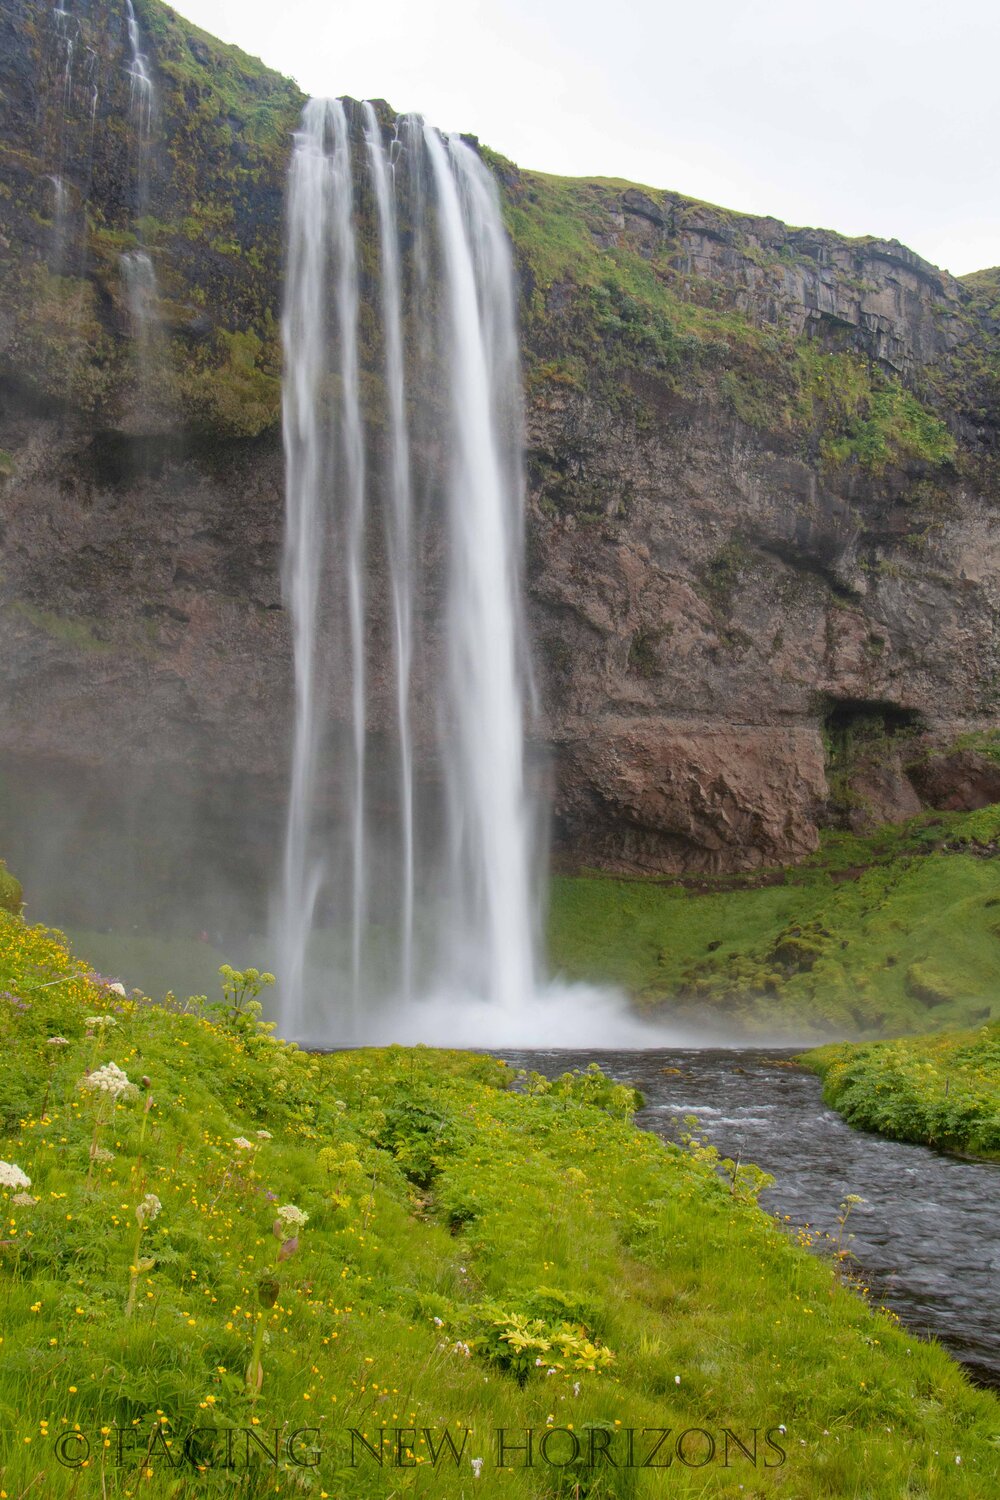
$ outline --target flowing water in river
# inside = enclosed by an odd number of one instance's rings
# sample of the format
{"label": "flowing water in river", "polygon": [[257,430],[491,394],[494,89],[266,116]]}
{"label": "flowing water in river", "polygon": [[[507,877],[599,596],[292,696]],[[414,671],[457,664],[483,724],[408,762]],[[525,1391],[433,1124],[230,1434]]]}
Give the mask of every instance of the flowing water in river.
{"label": "flowing water in river", "polygon": [[686,1131],[683,1116],[697,1115],[700,1130],[724,1155],[756,1163],[776,1178],[760,1202],[771,1212],[836,1236],[839,1207],[849,1193],[866,1200],[853,1208],[847,1226],[850,1248],[875,1299],[894,1311],[909,1330],[936,1337],[981,1382],[1000,1389],[1000,1330],[996,1324],[1000,1289],[1000,1164],[972,1162],[854,1130],[823,1102],[818,1077],[790,1063],[792,1052],[747,1049],[638,1052],[504,1052],[510,1062],[553,1076],[596,1060],[608,1074],[641,1090],[647,1103],[637,1123],[671,1139]]}

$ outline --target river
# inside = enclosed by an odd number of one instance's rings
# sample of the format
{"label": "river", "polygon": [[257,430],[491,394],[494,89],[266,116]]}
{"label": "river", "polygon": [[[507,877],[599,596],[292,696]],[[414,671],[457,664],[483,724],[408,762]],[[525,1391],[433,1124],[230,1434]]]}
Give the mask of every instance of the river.
{"label": "river", "polygon": [[885,1304],[913,1333],[937,1338],[966,1368],[976,1382],[1000,1390],[1000,1212],[1000,1164],[973,1162],[852,1129],[823,1102],[819,1078],[793,1063],[793,1051],[772,1049],[685,1050],[637,1052],[503,1052],[508,1062],[552,1076],[597,1061],[606,1073],[641,1090],[646,1101],[636,1123],[671,1140],[688,1130],[683,1117],[697,1115],[699,1132],[727,1156],[755,1163],[774,1176],[774,1185],[761,1195],[762,1207],[791,1223],[837,1236],[841,1205],[850,1193],[865,1200],[852,1208],[844,1238],[875,1301]]}

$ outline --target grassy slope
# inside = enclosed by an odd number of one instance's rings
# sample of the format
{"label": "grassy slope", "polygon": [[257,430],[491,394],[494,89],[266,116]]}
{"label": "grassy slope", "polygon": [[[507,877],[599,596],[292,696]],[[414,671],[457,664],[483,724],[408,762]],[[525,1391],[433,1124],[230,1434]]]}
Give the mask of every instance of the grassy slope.
{"label": "grassy slope", "polygon": [[1000,1025],[994,1024],[974,1032],[919,1037],[864,1046],[836,1044],[806,1054],[803,1060],[824,1079],[824,1098],[853,1125],[893,1137],[1000,1160]]}
{"label": "grassy slope", "polygon": [[[494,1472],[493,1429],[604,1427],[787,1428],[785,1466],[755,1469],[734,1449],[731,1467],[671,1468],[670,1493],[680,1495],[991,1496],[1000,1477],[1000,1407],[935,1346],[918,1343],[839,1284],[832,1268],[797,1245],[751,1202],[734,1198],[712,1165],[631,1127],[626,1092],[580,1078],[561,1092],[512,1091],[505,1067],[490,1059],[420,1050],[310,1057],[258,1030],[126,1001],[95,985],[46,932],[0,915],[2,1156],[30,1174],[35,1205],[5,1204],[0,1421],[7,1437],[0,1482],[8,1496],[284,1494],[468,1496],[472,1457],[484,1457],[483,1482],[513,1494],[606,1496],[661,1495],[666,1478],[649,1470]],[[324,1458],[315,1474],[255,1466],[245,1482],[216,1470],[185,1479],[157,1448],[150,1478],[114,1465],[117,1426],[147,1433],[161,1414],[175,1458],[189,1426],[319,1427]],[[345,1432],[428,1426],[437,1439],[444,1423],[473,1429],[459,1470],[349,1468]],[[77,1082],[88,1064],[112,1059],[152,1091],[118,1107],[97,1138],[113,1154],[86,1187],[95,1111]],[[296,1253],[276,1267],[270,1192],[310,1213]],[[94,1440],[94,1463],[77,1474],[53,1461],[52,1439],[75,1423]],[[152,1191],[164,1208],[143,1237],[136,1309],[124,1312],[136,1239],[135,1206]],[[254,1326],[266,1317],[262,1391],[255,1403],[243,1388]],[[519,1384],[502,1332],[529,1337]],[[85,1037],[85,1015],[114,1015],[106,1043]],[[248,1158],[233,1141],[271,1131]]]}
{"label": "grassy slope", "polygon": [[1000,887],[995,860],[987,856],[1000,828],[1000,807],[966,815],[926,814],[899,828],[889,827],[868,838],[828,834],[820,854],[775,885],[686,889],[682,885],[601,877],[557,877],[549,922],[552,963],[568,976],[615,981],[649,1007],[668,1002],[669,1014],[715,1020],[721,1030],[738,1026],[752,1033],[791,1032],[799,1036],[872,1035],[974,1024],[1000,1012]]}

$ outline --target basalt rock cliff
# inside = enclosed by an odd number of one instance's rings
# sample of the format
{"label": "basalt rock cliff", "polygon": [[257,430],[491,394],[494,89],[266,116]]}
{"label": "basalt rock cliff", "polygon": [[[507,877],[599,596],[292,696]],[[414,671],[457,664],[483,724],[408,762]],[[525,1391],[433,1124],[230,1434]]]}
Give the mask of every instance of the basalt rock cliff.
{"label": "basalt rock cliff", "polygon": [[[565,181],[522,170],[480,148],[498,178],[521,277],[529,475],[527,574],[540,705],[534,736],[553,764],[557,848],[572,862],[628,871],[734,870],[798,860],[814,848],[824,821],[870,824],[930,806],[974,806],[1000,798],[991,738],[1000,699],[1000,271],[954,280],[897,243],[786,226],[619,181]],[[279,578],[283,504],[278,331],[285,168],[302,97],[290,82],[199,32],[155,0],[134,7],[156,97],[142,162],[125,0],[8,0],[0,17],[0,752],[82,765],[137,763],[249,774],[278,796],[285,772],[292,670]],[[156,281],[137,302],[134,277],[145,264]]]}

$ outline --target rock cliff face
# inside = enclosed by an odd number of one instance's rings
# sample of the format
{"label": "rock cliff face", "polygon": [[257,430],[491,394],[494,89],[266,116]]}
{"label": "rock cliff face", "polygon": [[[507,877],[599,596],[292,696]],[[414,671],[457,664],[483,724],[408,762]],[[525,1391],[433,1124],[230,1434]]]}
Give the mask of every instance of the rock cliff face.
{"label": "rock cliff face", "polygon": [[[995,723],[1000,696],[998,458],[1000,367],[1000,273],[954,281],[896,243],[796,229],[620,182],[564,182],[519,170],[483,150],[500,183],[521,272],[528,409],[528,578],[540,700],[536,740],[555,757],[556,846],[572,861],[631,871],[733,870],[803,858],[825,819],[870,823],[932,805],[975,805],[996,798],[995,774],[974,745]],[[121,759],[253,774],[280,796],[287,751],[291,653],[278,582],[283,507],[277,334],[284,166],[301,99],[292,84],[191,28],[154,0],[135,3],[157,96],[143,196],[123,4],[83,0],[63,19],[40,0],[11,0],[0,16],[0,641],[0,751],[106,765]],[[127,272],[146,256],[157,280],[143,317]],[[965,735],[956,756],[935,754]]]}

